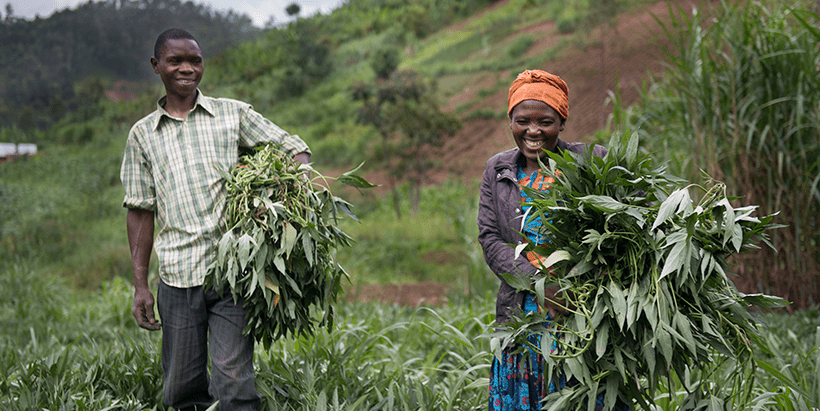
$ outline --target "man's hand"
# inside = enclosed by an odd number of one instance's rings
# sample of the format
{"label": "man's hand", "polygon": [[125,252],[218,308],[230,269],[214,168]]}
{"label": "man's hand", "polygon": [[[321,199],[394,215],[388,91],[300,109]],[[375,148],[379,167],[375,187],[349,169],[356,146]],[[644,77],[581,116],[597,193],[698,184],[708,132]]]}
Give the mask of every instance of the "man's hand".
{"label": "man's hand", "polygon": [[154,316],[154,298],[148,286],[148,267],[153,246],[154,218],[153,210],[129,209],[127,216],[127,231],[134,275],[134,283],[135,293],[132,308],[132,312],[139,326],[148,330],[157,330],[161,328]]}
{"label": "man's hand", "polygon": [[161,328],[161,324],[155,319],[154,312],[154,298],[152,293],[146,288],[138,288],[135,292],[132,309],[132,313],[140,327],[152,331],[158,330]]}

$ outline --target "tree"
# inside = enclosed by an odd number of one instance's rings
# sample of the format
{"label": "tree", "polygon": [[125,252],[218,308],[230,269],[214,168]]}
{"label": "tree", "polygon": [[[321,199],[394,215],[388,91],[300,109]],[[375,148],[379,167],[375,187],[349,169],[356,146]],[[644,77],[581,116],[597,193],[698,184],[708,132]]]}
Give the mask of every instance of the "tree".
{"label": "tree", "polygon": [[414,70],[400,70],[392,72],[387,78],[377,77],[374,84],[358,83],[352,87],[353,99],[363,102],[359,112],[358,122],[372,125],[381,136],[381,143],[376,156],[381,159],[388,171],[388,182],[391,190],[394,208],[397,217],[401,217],[398,184],[405,179],[410,184],[409,197],[412,212],[417,212],[419,208],[421,186],[425,183],[427,171],[434,166],[429,151],[439,144],[444,136],[456,132],[460,127],[460,122],[457,117],[441,111],[435,97],[435,83],[426,80]]}
{"label": "tree", "polygon": [[392,73],[396,70],[400,62],[400,50],[396,47],[383,47],[376,50],[371,57],[370,64],[378,79],[388,79]]}
{"label": "tree", "polygon": [[285,10],[288,15],[289,16],[293,17],[298,15],[301,11],[301,7],[296,3],[291,3],[291,4],[287,6]]}
{"label": "tree", "polygon": [[[444,136],[454,134],[461,126],[459,119],[453,115],[441,111],[435,98],[435,86],[432,82],[422,87],[424,91],[415,98],[397,98],[396,102],[386,107],[386,113],[400,136],[398,140],[399,148],[396,152],[398,160],[394,169],[410,182],[409,198],[411,205],[411,209],[414,213],[419,211],[421,186],[427,181],[427,172],[436,165],[428,152],[435,147],[439,146]],[[411,76],[416,77],[417,73],[406,71],[398,71],[395,77]],[[413,81],[422,81],[420,78]]]}

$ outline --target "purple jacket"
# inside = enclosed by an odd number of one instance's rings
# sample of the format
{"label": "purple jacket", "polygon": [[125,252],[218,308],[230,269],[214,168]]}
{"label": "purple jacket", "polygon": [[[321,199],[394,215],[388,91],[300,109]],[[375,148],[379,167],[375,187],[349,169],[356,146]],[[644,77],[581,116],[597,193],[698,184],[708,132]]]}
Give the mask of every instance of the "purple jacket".
{"label": "purple jacket", "polygon": [[[521,197],[516,177],[517,167],[522,158],[520,151],[516,148],[495,155],[487,161],[480,189],[480,195],[477,221],[479,230],[478,239],[488,266],[501,280],[496,305],[496,323],[506,322],[512,314],[522,310],[526,292],[517,292],[502,279],[500,274],[509,273],[518,276],[532,276],[537,270],[523,254],[514,259],[515,249],[508,244],[519,244],[524,240],[519,230],[522,224]],[[568,150],[579,154],[590,146],[584,143],[568,143],[559,139],[557,147],[559,151]],[[593,155],[603,157],[607,152],[606,148],[596,145],[593,149]]]}

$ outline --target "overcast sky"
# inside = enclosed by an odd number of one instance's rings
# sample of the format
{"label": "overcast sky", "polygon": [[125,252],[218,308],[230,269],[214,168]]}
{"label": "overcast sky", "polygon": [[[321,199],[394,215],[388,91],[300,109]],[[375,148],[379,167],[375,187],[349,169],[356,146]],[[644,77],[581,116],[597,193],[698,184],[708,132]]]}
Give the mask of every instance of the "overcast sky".
{"label": "overcast sky", "polygon": [[[213,10],[224,11],[231,9],[236,12],[248,15],[257,27],[263,27],[272,15],[277,23],[289,22],[289,17],[284,10],[289,5],[295,2],[300,5],[301,11],[299,15],[304,17],[312,15],[318,12],[325,13],[342,4],[345,0],[194,0],[195,3],[209,5]],[[38,14],[41,18],[48,18],[53,12],[69,8],[74,8],[79,4],[89,0],[0,0],[2,7],[0,13],[5,16],[5,5],[10,3],[13,8],[13,15],[31,20]]]}

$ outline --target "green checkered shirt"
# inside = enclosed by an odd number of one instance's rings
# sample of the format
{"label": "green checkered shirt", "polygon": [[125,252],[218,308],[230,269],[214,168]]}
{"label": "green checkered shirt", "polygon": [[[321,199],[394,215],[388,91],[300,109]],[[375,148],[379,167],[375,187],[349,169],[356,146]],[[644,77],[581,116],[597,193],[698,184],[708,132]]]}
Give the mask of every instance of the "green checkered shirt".
{"label": "green checkered shirt", "polygon": [[307,144],[297,136],[289,134],[252,109],[250,105],[236,100],[206,97],[199,92],[194,109],[183,119],[174,118],[164,109],[165,97],[159,100],[157,110],[137,122],[129,132],[121,170],[121,178],[125,190],[124,207],[154,211],[158,231],[154,244],[159,263],[160,279],[170,286],[187,288],[201,285],[224,227],[226,185],[219,170],[228,170],[238,163],[238,146],[251,147],[263,142],[274,142],[282,145],[282,149],[292,155],[309,151]]}

